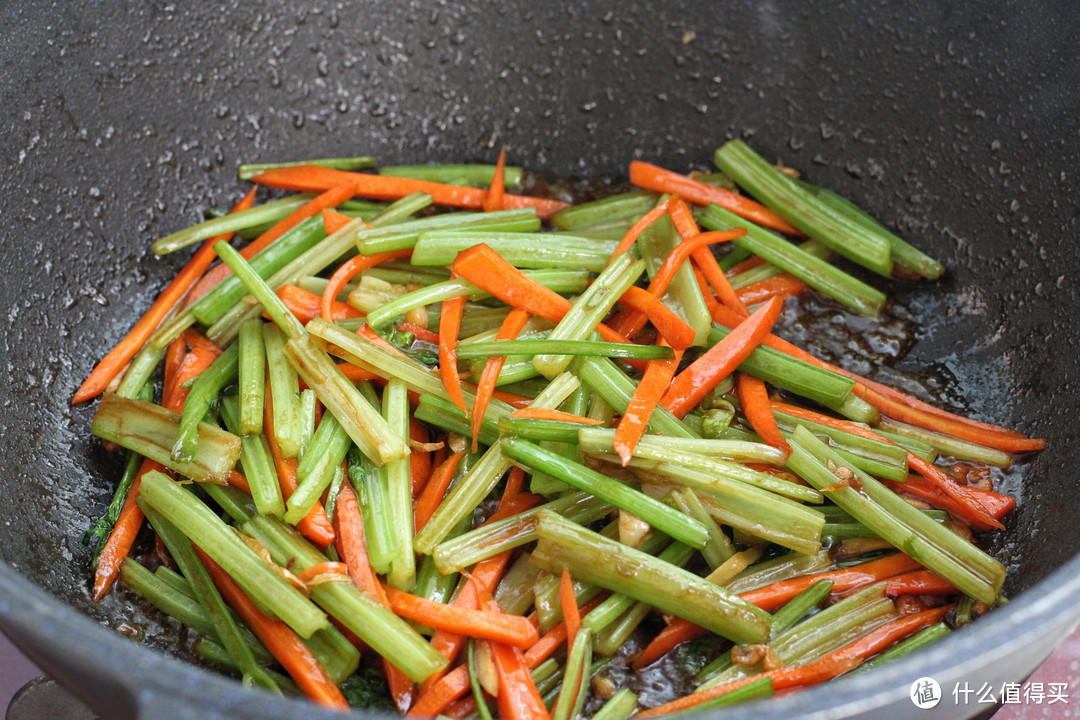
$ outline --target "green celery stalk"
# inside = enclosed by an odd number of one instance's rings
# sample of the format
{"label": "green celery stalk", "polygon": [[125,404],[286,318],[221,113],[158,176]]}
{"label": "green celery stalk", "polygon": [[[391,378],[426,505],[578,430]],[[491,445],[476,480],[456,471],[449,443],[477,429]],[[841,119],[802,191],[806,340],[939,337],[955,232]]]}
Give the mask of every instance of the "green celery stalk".
{"label": "green celery stalk", "polygon": [[370,156],[360,156],[356,157],[326,158],[274,163],[242,164],[238,167],[238,179],[243,180],[249,180],[256,175],[271,170],[306,165],[314,165],[344,171],[352,171],[373,168],[377,165],[375,158]]}
{"label": "green celery stalk", "polygon": [[[379,175],[410,178],[423,181],[472,186],[487,186],[492,182],[496,166],[481,164],[443,164],[439,165],[409,165],[387,166],[379,168]],[[504,184],[506,188],[515,188],[520,186],[523,172],[521,167],[504,166]]]}
{"label": "green celery stalk", "polygon": [[364,523],[364,532],[370,562],[375,573],[382,574],[389,572],[392,562],[399,552],[397,534],[393,526],[394,519],[390,499],[390,494],[384,467],[376,467],[356,447],[349,449],[349,478],[356,492]]}
{"label": "green celery stalk", "polygon": [[704,525],[709,535],[709,540],[701,550],[703,557],[713,571],[733,555],[735,551],[731,541],[716,522],[708,513],[697,494],[689,488],[684,488],[672,492],[670,496],[672,504],[681,511]]}
{"label": "green celery stalk", "polygon": [[669,347],[581,340],[563,340],[555,339],[550,336],[545,340],[508,340],[472,343],[458,346],[457,351],[458,357],[464,359],[497,355],[528,355],[553,354],[579,356],[597,356],[624,359],[670,359],[675,352]]}
{"label": "green celery stalk", "polygon": [[171,451],[175,460],[191,460],[198,451],[198,427],[223,388],[237,378],[239,355],[238,346],[232,345],[216,358],[210,366],[196,377],[184,402],[179,433]]}
{"label": "green celery stalk", "polygon": [[236,231],[251,226],[282,219],[312,199],[315,195],[308,193],[300,193],[242,211],[211,219],[186,228],[156,241],[151,248],[158,255],[168,254],[200,241],[222,234]]}
{"label": "green celery stalk", "polygon": [[[602,400],[617,412],[621,413],[625,412],[637,385],[611,361],[605,358],[590,357],[583,360],[577,371],[582,381],[595,391]],[[649,421],[649,432],[669,436],[689,438],[701,437],[666,409],[658,406],[653,412]]]}
{"label": "green celery stalk", "polygon": [[870,661],[863,664],[852,670],[853,673],[866,671],[925,647],[936,642],[950,634],[950,628],[943,622],[939,622],[894,645]]}
{"label": "green celery stalk", "polygon": [[539,229],[540,223],[533,208],[524,208],[486,213],[468,212],[445,213],[384,228],[375,228],[357,233],[356,246],[360,253],[366,255],[413,248],[422,233],[436,230],[465,229],[487,230],[505,232],[531,232]]}
{"label": "green celery stalk", "polygon": [[567,657],[562,685],[551,715],[551,720],[572,720],[574,709],[578,703],[579,696],[583,696],[588,693],[588,685],[587,678],[582,675],[588,672],[592,659],[592,633],[588,628],[582,627],[571,641],[571,645]]}
{"label": "green celery stalk", "polygon": [[[783,273],[783,269],[769,262],[766,262],[753,268],[746,270],[731,277],[730,282],[733,289],[739,289]],[[833,255],[832,251],[815,240],[807,240],[797,246],[799,250],[825,261],[829,261]]]}
{"label": "green celery stalk", "polygon": [[[689,263],[684,263],[675,274],[667,290],[661,299],[670,308],[693,328],[695,333],[694,345],[704,345],[712,319]],[[647,263],[647,271],[650,278],[654,277],[669,254],[682,239],[668,215],[664,215],[646,229],[639,237],[636,244]]]}
{"label": "green celery stalk", "polygon": [[[259,513],[282,517],[285,511],[280,484],[270,448],[265,436],[261,434],[241,435],[240,461],[251,492],[251,497]],[[230,430],[238,429],[239,422],[238,397],[228,396],[221,401],[221,416]]]}
{"label": "green celery stalk", "polygon": [[420,266],[445,266],[451,264],[459,252],[481,243],[486,244],[513,266],[523,268],[543,268],[584,269],[590,272],[601,272],[618,245],[617,241],[596,240],[563,233],[511,233],[491,231],[457,231],[429,231],[420,235],[411,258],[412,264]]}
{"label": "green celery stalk", "polygon": [[413,219],[414,214],[432,205],[433,199],[429,194],[422,192],[415,192],[392,203],[377,214],[370,224],[374,227],[383,227],[402,223]]}
{"label": "green celery stalk", "polygon": [[[411,551],[414,533],[410,460],[407,456],[401,459],[388,462],[385,467],[388,490],[389,507],[392,525],[399,551],[391,562],[387,580],[394,587],[410,593],[415,583],[415,555]],[[405,382],[392,378],[384,388],[382,402],[383,417],[404,444],[409,442],[409,402]]]}
{"label": "green celery stalk", "polygon": [[599,200],[576,204],[559,211],[553,215],[550,221],[552,225],[560,230],[568,231],[625,221],[635,221],[655,207],[656,199],[653,194],[641,189],[629,192],[610,196]]}
{"label": "green celery stalk", "polygon": [[313,436],[310,446],[297,465],[297,478],[298,486],[286,504],[287,510],[284,516],[286,522],[294,525],[305,517],[333,480],[336,471],[345,459],[351,443],[349,435],[331,413],[327,412],[323,416],[320,423]]}
{"label": "green celery stalk", "polygon": [[285,347],[287,340],[280,330],[274,324],[263,324],[263,335],[273,413],[273,433],[284,458],[297,458],[300,452],[301,429],[299,375],[286,356]]}
{"label": "green celery stalk", "polygon": [[883,430],[925,443],[937,451],[960,460],[967,460],[1005,469],[1011,467],[1012,457],[1009,453],[968,442],[886,418],[882,418],[877,424],[875,431]]}
{"label": "green celery stalk", "polygon": [[600,709],[593,714],[592,720],[628,720],[638,709],[637,696],[629,688],[622,688],[609,698]]}
{"label": "green celery stalk", "polygon": [[241,435],[261,434],[263,422],[263,408],[265,397],[266,356],[262,330],[262,319],[252,318],[241,324],[238,338],[239,354],[238,384],[239,410],[238,430]]}

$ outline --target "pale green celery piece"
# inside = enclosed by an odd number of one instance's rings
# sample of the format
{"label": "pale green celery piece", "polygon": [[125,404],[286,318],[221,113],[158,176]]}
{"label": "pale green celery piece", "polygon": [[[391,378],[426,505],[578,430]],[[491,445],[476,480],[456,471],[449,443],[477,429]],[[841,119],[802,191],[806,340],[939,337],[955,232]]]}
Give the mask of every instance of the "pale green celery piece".
{"label": "pale green celery piece", "polygon": [[867,473],[899,482],[906,480],[908,472],[907,451],[903,448],[883,440],[864,437],[835,428],[791,416],[778,410],[774,412],[778,425],[785,438],[789,438],[795,427],[801,426],[805,427],[818,437],[824,440],[847,461],[856,465]]}
{"label": "pale green celery piece", "polygon": [[355,490],[362,515],[369,562],[376,574],[384,575],[388,573],[394,560],[400,552],[397,539],[397,533],[394,527],[389,488],[386,477],[385,466],[377,467],[355,447],[349,451],[349,478]]}
{"label": "pale green celery piece", "polygon": [[833,567],[832,560],[828,551],[823,549],[816,553],[810,554],[792,552],[751,566],[725,584],[730,591],[741,594],[795,577],[827,571]]}
{"label": "pale green celery piece", "polygon": [[[410,593],[415,585],[416,566],[414,553],[410,552],[414,534],[410,459],[406,456],[402,459],[389,462],[385,465],[392,522],[399,551],[391,563],[387,579],[391,586]],[[409,443],[409,403],[406,384],[402,380],[394,379],[389,381],[383,391],[382,403],[383,416],[392,430],[405,443]]]}
{"label": "pale green celery piece", "polygon": [[303,335],[303,327],[284,303],[275,293],[273,287],[261,278],[238,252],[225,242],[220,241],[214,244],[214,249],[218,256],[232,271],[234,275],[248,290],[257,303],[286,336],[291,338]]}
{"label": "pale green celery piece", "polygon": [[190,460],[198,451],[198,425],[204,419],[223,387],[236,379],[239,358],[238,347],[230,346],[215,359],[209,367],[195,377],[183,405],[179,434],[172,448],[172,454],[175,460]]}
{"label": "pale green celery piece", "polygon": [[376,228],[359,232],[356,236],[356,246],[359,252],[366,255],[413,248],[421,234],[428,231],[458,229],[496,230],[506,232],[530,232],[540,229],[540,221],[532,207],[486,213],[470,212],[444,213],[383,228]]}
{"label": "pale green celery piece", "polygon": [[[769,474],[751,469],[742,464],[681,449],[677,446],[668,444],[669,438],[652,435],[643,435],[634,449],[633,457],[645,461],[667,462],[733,479],[767,491],[803,502],[820,504],[822,500],[821,492],[796,484]],[[613,452],[615,430],[606,428],[584,427],[579,430],[579,446],[583,452],[592,454]],[[710,442],[705,440],[692,442]]]}
{"label": "pale green celery piece", "polygon": [[369,224],[373,227],[385,227],[405,222],[411,219],[414,214],[433,204],[433,198],[429,194],[422,192],[416,192],[394,202],[376,215]]}
{"label": "pale green celery piece", "polygon": [[[530,479],[530,490],[535,493],[547,496],[558,494],[569,490],[569,486],[545,473],[541,472],[534,472]],[[571,395],[564,404],[563,410],[572,414],[584,416],[588,410],[590,390],[582,383]],[[577,461],[581,462],[582,456],[574,437],[573,442],[561,441],[541,442],[541,446]],[[572,371],[577,371],[577,364],[571,366]],[[500,427],[504,421],[500,421]]]}
{"label": "pale green celery piece", "polygon": [[573,492],[545,504],[499,521],[482,526],[439,544],[432,554],[440,573],[459,572],[483,560],[510,549],[534,542],[537,538],[536,529],[537,517],[542,510],[555,512],[577,523],[586,524],[607,515],[611,509],[607,502],[583,492]]}
{"label": "pale green celery piece", "polygon": [[[472,512],[494,488],[502,476],[510,469],[512,462],[502,451],[501,441],[496,441],[462,480],[453,487],[425,526],[414,538],[414,547],[417,552],[427,555],[433,553],[436,546],[444,540],[451,529]],[[569,373],[564,373],[552,381],[544,391],[533,400],[529,407],[552,409],[558,408],[579,385],[578,380]]]}
{"label": "pale green celery piece", "polygon": [[[312,599],[383,657],[387,659],[415,682],[421,682],[446,666],[448,662],[402,619],[376,601],[368,597],[350,583],[322,583],[310,589]],[[276,563],[294,568],[298,572],[325,561],[326,557],[306,541],[292,528],[272,518],[256,517],[244,524],[243,529],[266,546]]]}
{"label": "pale green celery piece", "polygon": [[[620,618],[635,605],[639,602],[625,595],[614,593],[600,603],[581,619],[583,626],[599,634]],[[675,542],[668,546],[658,555],[657,559],[679,567],[685,567],[694,553],[693,549],[681,543]]]}
{"label": "pale green celery piece", "polygon": [[601,272],[617,247],[618,241],[591,239],[563,233],[512,233],[471,230],[430,231],[421,235],[416,244],[411,260],[412,264],[420,266],[445,266],[452,263],[458,252],[482,243],[490,247],[511,265],[521,268],[549,268],[584,269],[590,272]]}
{"label": "pale green celery piece", "polygon": [[[439,165],[409,165],[387,166],[379,168],[379,175],[410,178],[418,180],[448,184],[458,184],[473,187],[489,186],[493,180],[496,166],[488,164],[443,164]],[[507,189],[520,187],[523,172],[521,167],[511,166],[504,166],[504,185]]]}
{"label": "pale green celery piece", "polygon": [[592,633],[589,629],[582,627],[571,641],[571,646],[567,657],[562,685],[556,702],[551,715],[552,720],[570,720],[575,717],[574,710],[578,704],[579,696],[587,695],[589,688],[588,678],[581,676],[588,671],[592,661]]}
{"label": "pale green celery piece", "polygon": [[936,462],[939,456],[938,451],[929,445],[917,439],[901,435],[885,429],[879,425],[872,430],[880,437],[886,440],[894,443],[903,448],[907,451],[931,463]]}
{"label": "pale green celery piece", "polygon": [[550,572],[560,571],[564,565],[575,575],[587,581],[651,604],[663,611],[682,617],[736,642],[745,643],[763,642],[768,638],[771,618],[768,613],[687,571],[594,533],[555,514],[541,513],[538,523],[539,541],[532,555],[532,561]]}
{"label": "pale green celery piece", "polygon": [[143,387],[147,384],[164,355],[164,347],[158,348],[149,343],[137,353],[126,371],[122,380],[116,390],[116,395],[121,398],[134,399],[139,398]]}
{"label": "pale green celery piece", "polygon": [[628,720],[638,709],[637,696],[629,688],[622,688],[609,698],[601,708],[592,716],[592,720]]}
{"label": "pale green celery piece", "polygon": [[[765,262],[753,268],[746,270],[731,277],[729,281],[733,289],[737,290],[785,272],[783,269],[769,262]],[[827,262],[833,255],[832,251],[815,240],[808,240],[798,245],[799,250]]]}
{"label": "pale green celery piece", "polygon": [[704,525],[708,531],[709,539],[706,545],[701,550],[703,557],[711,569],[716,569],[735,553],[730,540],[720,527],[710,515],[696,494],[689,487],[674,491],[670,494],[671,502],[681,511]]}
{"label": "pale green celery piece", "polygon": [[[284,515],[285,522],[295,525],[308,513],[334,479],[336,472],[345,458],[352,441],[345,430],[330,412],[325,412],[313,436],[309,450],[303,456],[297,466],[297,478],[298,486],[287,502],[288,511]],[[329,505],[326,512],[330,514]]]}
{"label": "pale green celery piece", "polygon": [[[644,271],[645,261],[635,261],[629,253],[624,253],[614,258],[571,307],[549,335],[549,340],[590,340],[596,327],[625,292],[634,284]],[[566,369],[571,361],[570,356],[545,354],[533,357],[533,364],[540,373],[550,379]]]}
{"label": "pale green celery piece", "polygon": [[308,386],[314,390],[319,399],[365,455],[372,459],[377,465],[408,457],[410,451],[408,443],[404,442],[392,430],[376,409],[366,400],[324,351],[316,347],[305,338],[298,338],[287,341],[285,349],[286,357]]}
{"label": "pale green celery piece", "polygon": [[[695,276],[689,263],[684,263],[676,273],[667,290],[662,297],[662,301],[693,328],[695,333],[694,345],[705,345],[712,319],[705,302]],[[664,215],[648,227],[639,237],[636,244],[647,264],[648,277],[653,278],[671,252],[682,240],[669,216]]]}
{"label": "pale green celery piece", "polygon": [[651,210],[656,204],[655,194],[642,190],[635,190],[630,192],[614,195],[598,200],[576,204],[559,211],[552,216],[551,221],[552,226],[564,231],[569,231],[600,226],[617,222],[633,222]]}
{"label": "pale green celery piece", "polygon": [[280,220],[312,199],[315,195],[308,193],[300,193],[242,211],[211,219],[172,234],[155,242],[152,247],[154,252],[159,255],[170,253],[202,240],[266,222]]}
{"label": "pale green celery piece", "polygon": [[200,423],[197,427],[199,441],[196,455],[190,461],[174,460],[171,451],[179,433],[181,416],[153,403],[120,397],[107,392],[102,398],[90,428],[93,434],[153,460],[178,473],[199,482],[225,482],[239,457],[241,445],[239,437],[208,423]]}
{"label": "pale green celery piece", "polygon": [[241,164],[238,168],[238,179],[243,180],[249,180],[256,175],[272,170],[305,165],[314,165],[342,171],[352,171],[373,168],[377,165],[375,158],[370,156],[356,156],[358,157],[324,158],[274,163],[259,163]]}
{"label": "pale green celery piece", "polygon": [[272,324],[264,324],[262,329],[268,372],[274,423],[273,433],[284,458],[295,458],[299,456],[301,428],[299,377],[296,371],[287,360],[284,350],[287,340],[278,327]]}
{"label": "pale green celery piece", "polygon": [[285,622],[301,637],[308,638],[315,632],[329,626],[325,614],[288,582],[248,546],[205,505],[191,493],[162,473],[151,471],[142,476],[139,493],[141,497],[224,569],[260,608]]}
{"label": "pale green celery piece", "polygon": [[609,657],[614,656],[644,620],[654,609],[651,605],[638,601],[610,624],[597,634],[595,649],[598,654]]}
{"label": "pale green celery piece", "polygon": [[166,347],[186,330],[196,324],[196,319],[190,309],[184,309],[174,314],[159,326],[149,340],[145,349],[152,349],[164,353]]}
{"label": "pale green celery piece", "polygon": [[535,565],[530,562],[530,553],[526,551],[521,553],[511,565],[497,587],[494,597],[499,606],[507,615],[526,615],[534,600],[532,588],[541,570]]}
{"label": "pale green celery piece", "polygon": [[302,458],[308,450],[314,433],[316,420],[315,416],[317,397],[312,389],[306,388],[300,392],[299,399],[300,433],[300,447],[298,457]]}
{"label": "pale green celery piece", "polygon": [[[252,435],[241,435],[240,461],[251,492],[251,497],[259,513],[281,517],[286,513],[281,491],[280,484],[270,448],[264,435],[260,433]],[[238,396],[225,396],[221,403],[221,416],[230,430],[238,429],[239,423]]]}
{"label": "pale green celery piece", "polygon": [[241,435],[250,435],[262,432],[263,418],[263,406],[265,399],[265,383],[266,359],[262,328],[262,319],[252,318],[240,325],[238,341],[240,357],[239,363],[239,410],[238,429]]}
{"label": "pale green celery piece", "polygon": [[825,404],[831,409],[851,421],[875,426],[881,419],[879,411],[863,399],[853,394],[848,394],[841,403]]}
{"label": "pale green celery piece", "polygon": [[[843,486],[824,494],[831,500],[868,528],[931,570],[952,582],[958,589],[976,599],[992,604],[1000,593],[1006,570],[1000,563],[972,544],[943,527],[906,502],[875,479],[856,468],[849,468],[861,489]],[[837,476],[830,468],[844,467],[843,460],[805,428],[798,428],[794,434],[789,468],[818,489],[837,486]]]}
{"label": "pale green celery piece", "polygon": [[976,462],[1004,469],[1011,466],[1012,456],[1006,452],[968,442],[886,418],[881,418],[875,430],[883,430],[922,442],[940,452],[957,459]]}

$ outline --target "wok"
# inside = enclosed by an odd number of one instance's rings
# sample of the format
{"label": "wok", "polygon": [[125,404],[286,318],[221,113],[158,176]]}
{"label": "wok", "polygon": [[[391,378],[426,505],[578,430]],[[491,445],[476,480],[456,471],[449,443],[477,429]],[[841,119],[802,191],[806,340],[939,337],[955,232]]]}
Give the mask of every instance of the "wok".
{"label": "wok", "polygon": [[[256,3],[66,2],[51,6],[21,0],[5,3],[0,18],[0,84],[4,121],[0,307],[4,354],[0,417],[3,501],[0,509],[0,626],[35,662],[106,717],[231,718],[338,717],[297,701],[276,699],[175,659],[176,640],[123,591],[94,606],[87,590],[89,553],[80,535],[105,506],[120,468],[87,433],[94,406],[67,405],[77,384],[179,267],[182,257],[152,258],[149,241],[239,197],[233,171],[238,162],[371,153],[384,163],[490,161],[504,143],[514,161],[561,175],[624,176],[628,160],[638,156],[681,171],[708,166],[713,148],[729,137],[747,137],[764,155],[803,169],[811,180],[844,193],[947,263],[949,275],[937,284],[889,289],[922,317],[917,344],[895,363],[901,370],[930,370],[944,398],[979,417],[1049,438],[1049,447],[1009,482],[1020,506],[989,548],[1010,567],[1009,605],[931,649],[881,670],[754,707],[756,717],[884,717],[916,712],[906,696],[913,679],[929,674],[943,685],[1019,680],[1038,664],[1080,618],[1080,525],[1073,515],[1080,502],[1074,455],[1080,365],[1077,262],[1080,66],[1075,48],[1080,9],[1076,3],[733,3],[483,2]],[[943,717],[972,714],[979,706],[955,706],[947,696],[934,712]],[[148,642],[139,645],[117,634],[142,629]]]}

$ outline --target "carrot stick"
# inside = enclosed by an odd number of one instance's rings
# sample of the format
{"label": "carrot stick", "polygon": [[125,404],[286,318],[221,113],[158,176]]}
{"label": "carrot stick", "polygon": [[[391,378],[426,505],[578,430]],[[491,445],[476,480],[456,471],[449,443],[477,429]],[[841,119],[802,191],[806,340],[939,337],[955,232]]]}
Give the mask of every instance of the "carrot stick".
{"label": "carrot stick", "polygon": [[244,258],[249,260],[266,247],[304,220],[319,214],[326,208],[332,208],[356,195],[354,183],[344,182],[335,187],[329,188],[272,226],[265,232],[242,249],[240,253]]}
{"label": "carrot stick", "polygon": [[688,201],[700,205],[715,204],[755,223],[787,234],[801,236],[802,234],[772,211],[760,204],[746,197],[725,189],[709,185],[642,161],[632,161],[629,170],[631,183],[640,187],[658,192],[677,193]]}
{"label": "carrot stick", "polygon": [[[937,508],[945,510],[957,516],[961,514],[963,506],[947,495],[932,483],[919,475],[910,474],[906,482],[885,481],[888,487],[899,494],[906,493],[914,496]],[[968,493],[977,499],[990,515],[1000,520],[1015,508],[1016,500],[1011,496],[988,490],[967,486]],[[981,530],[986,528],[974,526]]]}
{"label": "carrot stick", "polygon": [[365,380],[380,380],[380,377],[369,371],[347,362],[336,365],[338,369],[344,374],[346,378],[354,382]]}
{"label": "carrot stick", "polygon": [[759,256],[753,256],[736,264],[728,270],[727,275],[730,277],[737,275],[762,265],[766,262],[765,259]]}
{"label": "carrot stick", "polygon": [[797,296],[803,293],[807,287],[804,282],[788,274],[780,274],[741,288],[735,292],[740,301],[747,305],[755,305],[775,297],[785,298],[789,296]]}
{"label": "carrot stick", "polygon": [[[306,324],[312,319],[321,315],[322,307],[322,298],[297,286],[286,284],[277,289],[276,293],[302,324]],[[348,318],[363,317],[363,313],[344,302],[333,300],[331,306],[332,320],[338,320]]]}
{"label": "carrot stick", "polygon": [[531,677],[529,670],[519,649],[493,642],[492,647],[495,663],[499,677],[499,691],[498,704],[500,717],[506,720],[548,720],[549,714]]}
{"label": "carrot stick", "polygon": [[462,315],[466,301],[466,297],[456,297],[443,301],[440,317],[439,341],[439,368],[443,384],[450,398],[456,406],[469,417],[469,411],[465,405],[460,378],[457,367],[456,348]]}
{"label": "carrot stick", "polygon": [[408,258],[412,253],[411,248],[368,255],[357,255],[351,258],[337,268],[329,280],[322,297],[322,315],[324,319],[332,320],[332,303],[337,297],[343,287],[353,278],[365,270],[369,269],[389,260]]}
{"label": "carrot stick", "polygon": [[[744,317],[748,317],[750,313],[746,306],[733,289],[712,252],[704,248],[698,248],[690,255],[721,301]],[[673,205],[671,216],[679,233],[686,240],[701,233],[686,203],[681,199]]]}
{"label": "carrot stick", "polygon": [[614,448],[621,458],[623,466],[628,465],[636,446],[647,427],[650,418],[657,405],[668,389],[682,359],[683,350],[676,350],[674,357],[666,360],[653,360],[649,362],[641,381],[637,385],[627,407],[618,424],[614,440]]}
{"label": "carrot stick", "polygon": [[737,326],[730,334],[714,345],[696,361],[674,378],[670,388],[660,402],[663,406],[681,418],[700,402],[703,397],[742,363],[769,332],[782,310],[782,302],[774,298]]}
{"label": "carrot stick", "polygon": [[482,207],[485,212],[499,211],[503,209],[503,202],[505,194],[505,159],[506,153],[504,145],[500,152],[490,187],[483,200]]}
{"label": "carrot stick", "polygon": [[709,285],[704,275],[695,262],[694,271],[695,277],[710,315],[715,318],[716,312],[714,308],[719,307],[720,304],[713,290]]}
{"label": "carrot stick", "polygon": [[241,617],[307,696],[316,702],[326,706],[346,710],[349,706],[340,690],[323,667],[299,637],[284,622],[267,617],[221,567],[196,546],[195,550],[223,597]]}
{"label": "carrot stick", "polygon": [[[920,569],[921,565],[903,553],[895,553],[880,559],[848,568],[801,576],[778,582],[741,594],[742,599],[770,612],[786,603],[819,580],[828,579],[834,582],[832,593],[839,593],[904,573]],[[681,618],[674,618],[633,662],[636,670],[651,664],[678,645],[709,633],[705,629]]]}
{"label": "carrot stick", "polygon": [[153,470],[165,471],[164,467],[152,460],[143,458],[138,474],[130,487],[123,506],[106,543],[100,553],[93,586],[93,602],[100,602],[110,590],[119,574],[121,564],[128,555],[142,526],[144,515],[135,500],[143,475]]}
{"label": "carrot stick", "polygon": [[325,235],[331,235],[336,232],[349,223],[353,221],[353,218],[343,214],[331,208],[324,208],[322,212]]}
{"label": "carrot stick", "polygon": [[826,656],[823,660],[866,659],[882,652],[900,640],[923,628],[942,620],[952,608],[951,604],[945,606],[934,608],[904,616],[880,626],[866,635]]}
{"label": "carrot stick", "polygon": [[[688,324],[665,305],[654,292],[632,285],[620,298],[619,303],[635,310],[651,322],[669,346],[677,350],[684,350],[694,344],[695,332]],[[631,337],[641,328],[623,333]]]}
{"label": "carrot stick", "polygon": [[320,575],[329,574],[333,574],[348,575],[347,567],[345,563],[328,561],[313,565],[297,573],[296,576],[300,581],[306,583]]}
{"label": "carrot stick", "polygon": [[509,615],[436,602],[389,587],[384,587],[392,609],[397,615],[435,629],[519,647],[529,647],[539,639],[538,631],[525,617]]}
{"label": "carrot stick", "polygon": [[460,461],[465,455],[465,451],[459,451],[450,456],[447,460],[433,470],[430,478],[414,507],[414,519],[417,533],[425,526],[444,497]]}
{"label": "carrot stick", "polygon": [[[478,452],[478,437],[481,425],[495,388],[498,378],[506,359],[505,355],[487,357],[477,388],[471,418],[472,452]],[[496,340],[515,340],[529,318],[529,313],[523,310],[514,309],[504,319],[496,336]]]}
{"label": "carrot stick", "polygon": [[[232,232],[208,239],[166,287],[154,302],[127,334],[95,367],[73,396],[71,404],[77,404],[96,397],[106,388],[142,347],[160,323],[180,301],[216,257],[213,247],[216,242],[231,239]],[[252,189],[245,197],[232,208],[232,213],[253,207],[256,189]]]}
{"label": "carrot stick", "polygon": [[397,330],[405,332],[411,332],[419,340],[437,345],[439,342],[439,334],[432,332],[426,328],[414,323],[403,322],[395,325]]}
{"label": "carrot stick", "polygon": [[668,211],[674,198],[668,197],[659,203],[652,209],[633,224],[617,245],[611,256],[612,259],[625,252],[629,252],[642,233]]}
{"label": "carrot stick", "polygon": [[[356,195],[381,200],[396,200],[418,192],[423,192],[431,195],[435,204],[447,206],[481,210],[488,191],[481,189],[396,177],[356,173],[307,165],[272,170],[253,177],[252,181],[266,186],[298,191],[322,192],[345,183],[355,183]],[[503,208],[534,207],[540,219],[546,219],[569,204],[559,201],[506,193],[503,198]]]}
{"label": "carrot stick", "polygon": [[[523,409],[529,406],[532,402],[532,398],[530,398],[512,393],[496,389],[493,393],[493,397],[518,409]],[[474,387],[470,383],[469,387]]]}
{"label": "carrot stick", "polygon": [[560,581],[560,600],[565,621],[567,637],[572,638],[576,636],[581,626],[581,617],[575,594],[571,577],[568,569],[564,565]]}
{"label": "carrot stick", "polygon": [[501,510],[505,512],[511,505],[517,505],[524,482],[524,470],[518,466],[513,466],[510,471],[504,490],[498,506],[496,512]]}
{"label": "carrot stick", "polygon": [[347,482],[342,484],[336,503],[334,517],[336,532],[335,540],[338,556],[345,561],[349,575],[356,587],[374,600],[379,601],[378,582],[371,568],[368,558],[362,517],[356,496]]}
{"label": "carrot stick", "polygon": [[448,673],[421,693],[413,707],[407,713],[407,717],[432,718],[442,714],[444,710],[454,702],[465,695],[470,689],[469,668],[463,664]]}
{"label": "carrot stick", "polygon": [[527,407],[516,410],[510,414],[510,417],[528,419],[548,420],[577,423],[593,425],[603,425],[602,421],[597,419],[585,417],[559,410],[544,408]]}
{"label": "carrot stick", "polygon": [[[431,473],[432,465],[432,452],[424,451],[414,447],[410,454],[410,473],[412,493],[413,498],[418,496],[427,483]],[[409,424],[410,440],[415,443],[425,444],[429,442],[430,436],[427,427],[420,421],[410,415]]]}
{"label": "carrot stick", "polygon": [[893,577],[886,581],[885,594],[890,597],[894,597],[902,595],[955,595],[959,592],[953,584],[936,574],[928,570],[918,570]]}
{"label": "carrot stick", "polygon": [[[264,405],[264,435],[270,448],[284,499],[288,500],[298,487],[297,474],[298,459],[294,458],[284,458],[273,432],[273,399],[269,381],[267,380]],[[321,502],[317,501],[309,512],[296,525],[296,529],[311,542],[323,548],[333,543],[335,539],[334,529]]]}
{"label": "carrot stick", "polygon": [[738,387],[744,413],[753,430],[767,443],[772,446],[790,453],[791,448],[783,437],[777,424],[765,384],[762,380],[746,373],[740,373],[738,377]]}

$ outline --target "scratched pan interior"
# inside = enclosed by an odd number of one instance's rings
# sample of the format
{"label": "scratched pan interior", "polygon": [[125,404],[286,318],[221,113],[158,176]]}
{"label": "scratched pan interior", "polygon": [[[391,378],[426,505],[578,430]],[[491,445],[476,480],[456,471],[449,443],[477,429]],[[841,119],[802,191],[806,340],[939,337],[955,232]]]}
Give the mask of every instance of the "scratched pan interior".
{"label": "scratched pan interior", "polygon": [[[490,161],[505,143],[514,162],[562,175],[621,176],[635,156],[679,170],[708,166],[714,147],[736,136],[861,203],[907,238],[946,261],[950,274],[937,284],[893,292],[924,315],[918,343],[896,365],[907,370],[931,367],[951,402],[963,398],[972,415],[1049,438],[1050,448],[1027,465],[1018,508],[992,549],[1011,569],[1008,591],[1017,601],[949,641],[977,654],[1001,644],[1002,632],[1022,642],[1036,622],[1014,609],[1080,586],[1073,557],[1080,543],[1080,491],[1073,454],[1078,397],[1077,186],[1080,72],[1073,40],[1080,29],[1080,6],[980,3],[978,8],[938,3],[588,3],[340,3],[302,10],[277,1],[212,7],[210,3],[7,3],[0,13],[0,106],[4,108],[0,200],[0,317],[4,357],[0,367],[0,484],[0,623],[44,668],[111,716],[286,717],[300,706],[262,696],[117,637],[108,628],[145,618],[122,594],[96,607],[87,591],[89,553],[80,536],[107,501],[119,467],[87,433],[93,405],[70,409],[67,400],[95,361],[118,340],[185,258],[152,258],[149,242],[239,197],[238,162],[371,153],[384,163]],[[874,693],[905,697],[910,678],[894,671],[869,684],[856,681],[773,704],[759,712],[848,714]]]}

